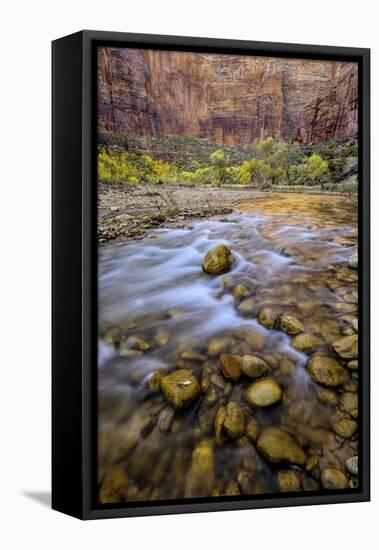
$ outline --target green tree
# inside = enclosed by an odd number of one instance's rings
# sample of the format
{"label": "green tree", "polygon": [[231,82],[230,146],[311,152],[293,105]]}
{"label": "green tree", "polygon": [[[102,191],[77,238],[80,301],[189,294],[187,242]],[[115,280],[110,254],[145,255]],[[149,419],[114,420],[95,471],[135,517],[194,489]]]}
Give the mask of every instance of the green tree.
{"label": "green tree", "polygon": [[210,166],[211,167],[200,168],[195,171],[194,176],[194,180],[197,185],[205,185],[210,184],[214,185],[216,183],[214,182],[215,172],[214,167]]}
{"label": "green tree", "polygon": [[254,158],[249,161],[245,161],[240,168],[239,172],[240,176],[240,181],[245,185],[253,184],[256,183],[259,187],[263,187],[266,183],[269,177],[270,173],[270,168],[264,161],[260,159]]}
{"label": "green tree", "polygon": [[281,167],[284,172],[282,176],[286,178],[288,184],[291,185],[295,182],[294,176],[296,175],[296,165],[300,163],[302,159],[301,149],[298,143],[280,142],[277,147],[276,151],[273,155],[276,165]]}
{"label": "green tree", "polygon": [[273,154],[275,151],[277,147],[277,140],[273,137],[267,137],[269,138],[262,139],[257,145],[257,149],[261,156],[263,157],[267,157]]}
{"label": "green tree", "polygon": [[340,158],[335,158],[331,159],[328,161],[329,165],[329,170],[331,175],[332,181],[337,182],[343,179],[345,174],[345,170],[347,165],[347,161],[346,157],[338,157]]}
{"label": "green tree", "polygon": [[210,155],[210,161],[212,165],[219,167],[226,167],[228,163],[228,160],[223,150],[214,150]]}
{"label": "green tree", "polygon": [[316,154],[312,154],[311,156],[305,157],[301,172],[303,177],[308,184],[313,185],[319,183],[322,185],[330,178],[330,174],[328,165],[328,161],[323,159],[322,157]]}
{"label": "green tree", "polygon": [[258,143],[257,148],[261,157],[270,169],[269,174],[269,178],[271,182],[271,185],[276,185],[284,177],[285,173],[284,165],[285,165],[287,161],[288,151],[284,142],[281,142],[272,137],[265,138]]}
{"label": "green tree", "polygon": [[268,173],[271,185],[278,185],[283,178],[285,174],[285,170],[283,168],[277,160],[271,159],[271,161],[269,165],[269,173]]}
{"label": "green tree", "polygon": [[210,161],[214,169],[214,173],[212,181],[213,185],[219,186],[226,182],[227,177],[227,173],[228,159],[224,152],[221,150],[216,150],[211,153],[210,157]]}

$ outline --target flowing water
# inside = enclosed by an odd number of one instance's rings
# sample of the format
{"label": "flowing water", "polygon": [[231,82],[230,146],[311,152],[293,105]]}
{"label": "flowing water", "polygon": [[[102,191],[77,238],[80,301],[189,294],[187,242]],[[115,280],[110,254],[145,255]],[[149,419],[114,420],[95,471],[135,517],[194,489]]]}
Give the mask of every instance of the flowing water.
{"label": "flowing water", "polygon": [[[322,195],[271,194],[244,204],[224,220],[192,221],[182,227],[154,230],[142,240],[106,243],[99,248],[99,468],[100,500],[106,502],[278,492],[277,469],[257,452],[253,433],[234,439],[226,437],[215,440],[215,417],[220,407],[234,400],[242,408],[247,423],[252,422],[258,431],[267,426],[280,426],[293,436],[309,458],[316,457],[319,465],[342,467],[342,462],[357,450],[356,436],[342,441],[331,431],[330,420],[335,411],[334,398],[320,399],[320,386],[312,382],[305,368],[309,356],[291,347],[291,337],[281,330],[269,330],[257,322],[259,308],[268,306],[279,314],[291,314],[303,323],[306,331],[322,339],[324,352],[332,354],[330,343],[340,336],[351,332],[351,321],[357,317],[357,274],[345,263],[357,248],[357,204],[354,198]],[[236,383],[227,380],[220,374],[220,353],[250,354],[263,358],[272,368],[271,376],[284,389],[281,402],[270,407],[253,407],[245,398],[246,387],[252,381],[243,377]],[[190,370],[200,383],[201,391],[189,407],[176,412],[151,382],[152,374],[157,371],[164,375],[179,367]],[[231,272],[216,276],[207,275],[201,268],[205,253],[218,242],[228,244],[235,259]],[[319,471],[298,467],[302,490],[319,489]],[[357,376],[349,371],[350,380],[343,391],[356,392]],[[232,291],[239,284],[247,288],[246,296],[236,298]]]}

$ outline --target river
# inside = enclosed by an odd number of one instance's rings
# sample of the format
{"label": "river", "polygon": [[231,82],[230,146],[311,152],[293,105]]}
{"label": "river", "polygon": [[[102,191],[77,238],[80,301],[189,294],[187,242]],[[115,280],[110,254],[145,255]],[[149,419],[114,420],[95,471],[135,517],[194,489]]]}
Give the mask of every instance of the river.
{"label": "river", "polygon": [[[358,372],[347,368],[349,379],[338,389],[327,389],[311,380],[306,368],[309,355],[291,346],[293,336],[278,328],[269,329],[258,322],[257,315],[261,308],[268,308],[280,315],[294,316],[304,327],[303,332],[317,336],[323,353],[335,356],[330,344],[342,336],[355,333],[350,325],[357,316],[357,272],[347,266],[347,261],[357,249],[357,201],[340,195],[271,194],[242,204],[226,218],[187,222],[181,227],[155,229],[141,240],[109,242],[99,247],[99,363],[98,367],[99,435],[98,471],[101,502],[108,502],[269,493],[284,489],[278,482],[278,470],[295,472],[299,491],[320,489],[320,475],[325,466],[344,470],[344,461],[357,453],[357,436],[341,437],[334,418],[346,413],[340,403],[345,394],[357,394]],[[280,402],[268,407],[253,406],[246,398],[246,388],[251,381],[244,376],[234,383],[221,375],[219,357],[221,353],[259,356],[271,366],[270,378],[279,384],[283,393]],[[156,371],[164,375],[177,368],[187,369],[198,381],[202,390],[189,406],[176,413],[151,379]],[[257,450],[256,439],[261,429],[277,426],[288,433],[305,454],[304,464],[279,467]],[[240,437],[214,436],[217,411],[234,401],[243,412],[245,429]],[[207,251],[220,242],[230,247],[235,260],[229,273],[213,276],[203,273],[202,262]]]}

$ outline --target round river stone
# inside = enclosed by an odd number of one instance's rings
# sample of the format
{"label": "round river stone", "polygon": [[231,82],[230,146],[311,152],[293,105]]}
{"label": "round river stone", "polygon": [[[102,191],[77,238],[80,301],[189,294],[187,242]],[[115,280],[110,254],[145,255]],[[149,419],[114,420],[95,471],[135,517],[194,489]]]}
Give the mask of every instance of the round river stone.
{"label": "round river stone", "polygon": [[348,487],[348,480],[344,473],[336,468],[325,468],[321,475],[321,484],[324,489],[343,489]]}
{"label": "round river stone", "polygon": [[202,267],[205,272],[209,274],[218,274],[223,273],[229,271],[234,261],[234,258],[229,248],[224,244],[219,244],[210,249],[206,254],[203,261]]}
{"label": "round river stone", "polygon": [[262,359],[256,356],[252,355],[243,355],[241,362],[241,369],[243,373],[247,376],[251,378],[258,378],[262,376],[266,375],[271,372],[271,367]]}
{"label": "round river stone", "polygon": [[306,367],[309,374],[313,381],[319,384],[329,387],[337,387],[342,385],[347,382],[348,376],[347,372],[340,364],[337,360],[331,357],[320,354],[314,354],[309,360]]}
{"label": "round river stone", "polygon": [[277,464],[283,462],[287,462],[303,466],[306,460],[306,456],[301,448],[288,433],[280,428],[274,427],[263,429],[257,441],[257,449],[266,459],[272,463]]}
{"label": "round river stone", "polygon": [[164,396],[173,406],[177,410],[184,408],[188,405],[197,397],[200,392],[200,387],[198,382],[189,369],[179,369],[161,378],[160,384],[160,388]]}
{"label": "round river stone", "polygon": [[279,384],[274,380],[270,378],[266,378],[253,383],[249,385],[246,391],[246,396],[248,401],[253,405],[261,407],[269,406],[281,400],[282,396],[282,390]]}

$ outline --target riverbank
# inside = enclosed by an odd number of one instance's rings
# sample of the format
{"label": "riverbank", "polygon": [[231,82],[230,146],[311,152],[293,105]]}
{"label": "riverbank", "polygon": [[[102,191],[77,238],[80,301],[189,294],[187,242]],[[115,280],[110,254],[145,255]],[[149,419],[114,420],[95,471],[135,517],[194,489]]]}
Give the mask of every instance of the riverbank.
{"label": "riverbank", "polygon": [[99,218],[98,223],[98,242],[104,242],[117,238],[140,238],[150,229],[164,225],[170,227],[179,227],[186,219],[198,219],[230,214],[233,210],[234,206],[246,200],[253,200],[263,194],[251,189],[214,188],[210,187],[198,188],[174,186],[170,187],[131,186],[113,187],[99,186],[98,201]]}
{"label": "riverbank", "polygon": [[[160,187],[128,185],[113,187],[105,185],[99,185],[98,196],[98,242],[102,243],[114,239],[131,238],[140,239],[151,229],[162,226],[169,227],[179,227],[190,219],[199,219],[230,214],[244,202],[279,195],[276,191],[259,191],[251,188],[241,187],[186,187],[182,186]],[[334,195],[337,193],[325,192],[319,189],[304,189],[302,193],[317,195]],[[284,189],[280,188],[280,193],[299,193],[299,189]]]}

